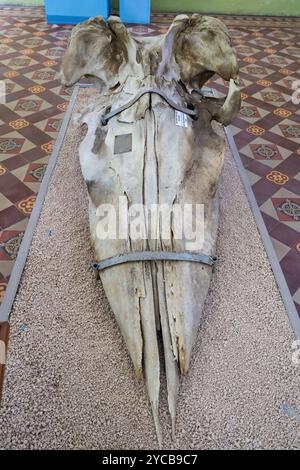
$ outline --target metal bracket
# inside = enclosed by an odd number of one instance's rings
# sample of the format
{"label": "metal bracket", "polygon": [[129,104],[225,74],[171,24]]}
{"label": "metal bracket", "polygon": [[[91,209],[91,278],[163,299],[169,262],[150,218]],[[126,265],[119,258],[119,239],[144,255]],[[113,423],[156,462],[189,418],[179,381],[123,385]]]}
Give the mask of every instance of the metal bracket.
{"label": "metal bracket", "polygon": [[139,252],[133,252],[119,255],[103,260],[99,262],[93,262],[92,265],[93,269],[98,270],[103,270],[107,268],[126,263],[130,262],[153,261],[177,261],[194,262],[214,267],[218,259],[216,256],[212,256],[208,255],[184,252],[182,253],[162,251],[143,251]]}
{"label": "metal bracket", "polygon": [[106,126],[111,118],[121,113],[133,105],[144,95],[148,93],[154,93],[160,96],[174,109],[188,115],[194,119],[198,119],[199,115],[197,110],[184,107],[176,103],[172,100],[161,90],[157,88],[145,88],[138,93],[133,99],[119,108],[105,114],[101,118],[101,125]]}

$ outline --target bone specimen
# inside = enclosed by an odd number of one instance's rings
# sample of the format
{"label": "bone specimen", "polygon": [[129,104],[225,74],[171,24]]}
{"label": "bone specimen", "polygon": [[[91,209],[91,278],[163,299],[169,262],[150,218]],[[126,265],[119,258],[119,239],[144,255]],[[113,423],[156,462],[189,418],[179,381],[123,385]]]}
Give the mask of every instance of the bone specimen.
{"label": "bone specimen", "polygon": [[[110,204],[117,208],[121,195],[126,201],[127,209],[138,203],[149,209],[151,205],[204,204],[204,240],[200,251],[210,256],[215,255],[218,220],[218,182],[222,169],[226,142],[213,129],[211,124],[213,120],[227,126],[240,107],[237,60],[225,25],[217,19],[194,14],[177,16],[166,34],[137,40],[133,38],[118,17],[110,17],[107,22],[101,17],[93,18],[74,27],[62,64],[61,79],[64,85],[71,86],[83,76],[93,79],[99,88],[99,97],[88,105],[82,112],[79,122],[88,126],[88,131],[79,148],[81,169],[88,188],[90,228],[96,261],[128,253],[151,251],[184,253],[188,251],[187,239],[175,239],[171,218],[168,227],[170,236],[162,238],[161,219],[157,219],[156,238],[150,236],[146,225],[144,239],[100,239],[97,235],[98,214],[97,209],[101,204]],[[175,433],[175,418],[180,376],[188,371],[192,352],[212,274],[212,266],[186,261],[155,260],[129,263],[113,266],[100,272],[101,280],[124,339],[138,379],[144,376],[153,413],[158,441],[162,440],[158,414],[161,365],[159,345],[162,338],[164,364],[167,381],[169,411],[171,416],[173,433]],[[215,73],[230,83],[226,99],[207,97],[201,92],[202,87]]]}

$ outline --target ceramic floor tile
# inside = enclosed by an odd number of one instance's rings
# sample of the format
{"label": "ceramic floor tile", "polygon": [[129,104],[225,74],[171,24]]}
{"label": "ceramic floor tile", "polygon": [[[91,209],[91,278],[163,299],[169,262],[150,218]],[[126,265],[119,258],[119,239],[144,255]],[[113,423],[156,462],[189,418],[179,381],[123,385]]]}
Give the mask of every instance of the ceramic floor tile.
{"label": "ceramic floor tile", "polygon": [[277,240],[273,238],[271,238],[275,251],[279,261],[280,261],[286,256],[290,249],[289,247]]}

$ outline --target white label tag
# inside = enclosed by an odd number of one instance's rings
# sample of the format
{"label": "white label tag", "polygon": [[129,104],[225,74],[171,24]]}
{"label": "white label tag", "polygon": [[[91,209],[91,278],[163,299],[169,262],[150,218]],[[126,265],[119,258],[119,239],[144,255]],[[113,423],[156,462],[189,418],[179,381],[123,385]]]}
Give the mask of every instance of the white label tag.
{"label": "white label tag", "polygon": [[175,110],[175,124],[178,126],[187,128],[188,126],[188,122],[187,115],[182,112]]}

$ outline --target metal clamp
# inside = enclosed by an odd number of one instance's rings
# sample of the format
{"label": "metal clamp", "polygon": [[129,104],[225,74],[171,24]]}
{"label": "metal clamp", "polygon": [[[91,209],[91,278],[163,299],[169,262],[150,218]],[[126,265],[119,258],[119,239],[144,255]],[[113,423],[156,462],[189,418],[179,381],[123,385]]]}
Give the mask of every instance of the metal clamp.
{"label": "metal clamp", "polygon": [[213,256],[202,254],[183,252],[182,253],[162,251],[143,251],[139,252],[132,252],[119,255],[103,260],[99,262],[93,262],[92,265],[93,269],[101,271],[107,268],[126,263],[130,262],[153,261],[178,261],[193,262],[203,264],[214,267],[218,259],[217,256]]}
{"label": "metal clamp", "polygon": [[119,108],[105,114],[101,118],[101,125],[106,126],[111,118],[121,113],[133,105],[144,95],[148,93],[154,93],[160,96],[174,109],[190,116],[194,119],[198,119],[199,115],[197,110],[183,107],[176,103],[172,100],[161,90],[157,88],[145,88],[138,93],[133,99]]}

